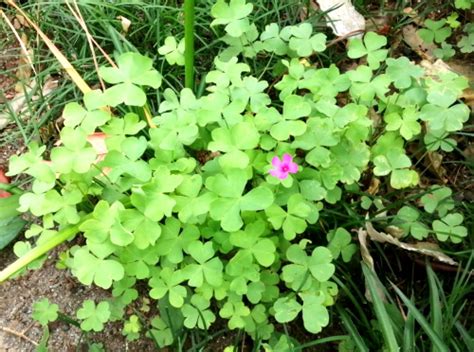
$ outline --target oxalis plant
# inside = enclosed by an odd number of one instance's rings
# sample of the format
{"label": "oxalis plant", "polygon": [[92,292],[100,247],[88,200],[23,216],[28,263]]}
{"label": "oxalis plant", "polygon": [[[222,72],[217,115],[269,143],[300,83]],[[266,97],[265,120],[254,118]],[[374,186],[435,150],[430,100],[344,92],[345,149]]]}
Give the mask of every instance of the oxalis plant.
{"label": "oxalis plant", "polygon": [[[72,247],[60,256],[60,262],[80,283],[112,290],[113,298],[102,302],[85,301],[76,316],[83,331],[100,331],[106,322],[125,318],[124,334],[135,340],[144,329],[137,315],[126,317],[123,309],[146,293],[175,315],[174,323],[189,329],[210,329],[218,316],[226,320],[229,329],[242,329],[254,339],[270,339],[277,323],[288,323],[302,316],[304,327],[310,333],[319,333],[329,322],[328,306],[333,305],[339,289],[331,279],[335,271],[334,259],[349,261],[356,250],[348,229],[339,228],[326,233],[317,224],[326,207],[338,203],[347,190],[358,188],[362,176],[383,177],[393,190],[418,187],[420,178],[406,149],[413,145],[426,152],[454,150],[456,143],[449,135],[463,128],[470,111],[458,98],[467,84],[466,79],[448,71],[431,76],[405,57],[387,58],[386,38],[372,32],[349,42],[348,57],[361,60],[358,68],[343,73],[334,65],[319,68],[315,60],[326,48],[326,35],[314,32],[309,23],[281,28],[276,24],[268,25],[261,34],[247,18],[253,6],[243,0],[219,1],[212,7],[213,26],[223,26],[223,41],[229,45],[214,61],[214,68],[206,76],[206,93],[198,97],[188,87],[178,92],[165,88],[159,110],[148,124],[138,114],[147,103],[146,89],[160,89],[162,80],[151,59],[131,51],[117,57],[117,67],[102,67],[98,73],[110,86],[104,91],[96,90],[85,94],[82,102],[68,103],[63,112],[64,123],[59,144],[46,153],[46,147],[32,142],[27,153],[11,158],[9,175],[27,174],[32,176],[31,190],[21,196],[19,209],[42,219],[41,225],[32,225],[25,235],[27,240],[14,245],[20,259],[1,273],[0,282],[27,267],[39,267],[47,251],[68,240]],[[420,239],[435,235],[440,241],[460,242],[467,233],[461,214],[455,212],[449,187],[434,187],[424,191],[420,201],[401,208],[390,225],[400,227],[402,235]],[[252,75],[251,67],[241,60],[273,56],[285,70],[268,81]],[[172,322],[166,313],[154,317],[146,334],[162,346],[173,344]],[[42,300],[37,315],[46,323],[56,317],[57,308]],[[361,212],[381,205],[364,197]],[[177,45],[175,50],[162,51],[173,56],[173,62],[182,63]],[[137,289],[138,282],[146,283],[147,292]]]}

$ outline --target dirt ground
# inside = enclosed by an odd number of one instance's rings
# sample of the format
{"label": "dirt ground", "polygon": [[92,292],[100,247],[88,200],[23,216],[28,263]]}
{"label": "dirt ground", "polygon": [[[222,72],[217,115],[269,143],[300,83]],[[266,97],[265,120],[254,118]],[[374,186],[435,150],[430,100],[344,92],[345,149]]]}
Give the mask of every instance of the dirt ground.
{"label": "dirt ground", "polygon": [[[91,299],[98,301],[108,298],[110,293],[95,287],[91,288],[80,284],[73,278],[67,270],[57,270],[54,265],[56,253],[53,252],[50,258],[41,269],[29,272],[25,275],[0,285],[0,352],[35,351],[35,344],[41,340],[42,329],[39,323],[34,322],[31,316],[33,302],[45,297],[51,302],[58,304],[61,312],[74,318],[75,312],[85,299]],[[50,337],[48,345],[50,351],[88,351],[86,344],[79,328],[61,321],[50,323]],[[151,351],[155,350],[151,341],[147,339],[128,343],[121,333],[121,326],[117,323],[109,323],[101,334],[89,334],[89,341],[102,343],[107,351]],[[16,258],[9,247],[8,249],[0,252],[1,268]]]}

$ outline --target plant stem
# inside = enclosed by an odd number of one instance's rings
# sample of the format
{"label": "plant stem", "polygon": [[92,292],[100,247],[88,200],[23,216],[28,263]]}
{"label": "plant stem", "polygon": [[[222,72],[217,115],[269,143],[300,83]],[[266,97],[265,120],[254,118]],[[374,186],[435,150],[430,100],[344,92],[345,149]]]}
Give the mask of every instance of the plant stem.
{"label": "plant stem", "polygon": [[185,87],[190,89],[194,92],[194,19],[195,13],[194,0],[185,0],[184,5],[184,16],[185,38],[185,54],[184,52],[185,60]]}
{"label": "plant stem", "polygon": [[6,280],[11,276],[28,265],[29,264],[49,251],[74,236],[79,232],[79,224],[70,226],[58,232],[59,233],[48,241],[32,249],[27,253],[23,256],[19,258],[14,262],[9,265],[4,269],[0,273],[0,284]]}

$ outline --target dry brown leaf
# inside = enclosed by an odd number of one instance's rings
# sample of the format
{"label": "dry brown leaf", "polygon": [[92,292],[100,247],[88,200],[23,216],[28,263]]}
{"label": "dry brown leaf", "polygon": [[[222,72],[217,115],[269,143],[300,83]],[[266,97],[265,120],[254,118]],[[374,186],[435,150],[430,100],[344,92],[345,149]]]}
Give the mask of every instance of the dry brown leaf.
{"label": "dry brown leaf", "polygon": [[434,44],[428,44],[424,43],[422,39],[419,36],[417,32],[417,28],[413,25],[410,24],[403,27],[402,32],[403,38],[406,43],[421,57],[428,60],[433,61],[434,57],[433,51],[437,48]]}
{"label": "dry brown leaf", "polygon": [[427,156],[428,156],[429,163],[429,167],[443,182],[447,182],[447,180],[445,176],[446,174],[446,170],[442,165],[443,156],[440,153],[436,152],[428,152]]}
{"label": "dry brown leaf", "polygon": [[451,265],[456,266],[459,264],[451,258],[440,251],[436,244],[432,243],[424,242],[419,242],[415,244],[410,244],[400,241],[392,235],[377,231],[370,222],[366,222],[366,230],[371,240],[376,241],[382,243],[389,243],[394,245],[400,248],[413,252],[420,253],[424,255],[430,256],[442,262]]}
{"label": "dry brown leaf", "polygon": [[121,21],[121,25],[122,27],[123,33],[128,33],[129,28],[131,24],[131,21],[125,17],[123,16],[117,16],[116,18]]}
{"label": "dry brown leaf", "polygon": [[[377,279],[376,282],[379,283],[378,277],[374,266],[374,262],[372,257],[368,248],[367,239],[367,231],[361,228],[357,231],[358,235],[358,239],[360,244],[360,251],[362,260],[369,268]],[[377,293],[380,298],[383,302],[387,302],[383,289],[378,284],[376,288],[377,289]],[[372,302],[372,297],[368,288],[368,285],[366,284],[365,296],[368,301]]]}
{"label": "dry brown leaf", "polygon": [[371,182],[370,180],[370,185],[367,191],[368,193],[372,195],[376,195],[378,192],[380,184],[381,184],[380,179],[376,178],[377,177],[372,177]]}

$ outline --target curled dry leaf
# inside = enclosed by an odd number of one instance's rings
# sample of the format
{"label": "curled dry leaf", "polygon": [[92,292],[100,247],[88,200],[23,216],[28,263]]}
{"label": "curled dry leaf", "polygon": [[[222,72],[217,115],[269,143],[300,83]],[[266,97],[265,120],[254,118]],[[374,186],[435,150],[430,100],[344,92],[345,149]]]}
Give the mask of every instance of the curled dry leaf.
{"label": "curled dry leaf", "polygon": [[131,21],[127,18],[123,16],[117,16],[116,18],[121,21],[121,25],[122,27],[123,33],[128,33],[129,28],[131,24]]}
{"label": "curled dry leaf", "polygon": [[414,51],[422,58],[432,61],[434,60],[434,56],[433,52],[437,47],[433,44],[428,44],[424,43],[422,39],[418,36],[417,29],[414,25],[408,25],[403,27],[402,31],[403,39],[408,45]]}
{"label": "curled dry leaf", "polygon": [[359,229],[359,232],[366,232],[370,239],[377,242],[384,243],[389,243],[394,245],[398,247],[409,251],[418,253],[432,257],[439,261],[450,265],[457,266],[458,263],[448,256],[440,251],[438,246],[433,243],[423,242],[419,242],[415,244],[410,244],[400,241],[392,235],[382,232],[377,231],[373,226],[371,222],[366,222],[365,229]]}

